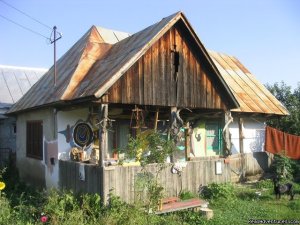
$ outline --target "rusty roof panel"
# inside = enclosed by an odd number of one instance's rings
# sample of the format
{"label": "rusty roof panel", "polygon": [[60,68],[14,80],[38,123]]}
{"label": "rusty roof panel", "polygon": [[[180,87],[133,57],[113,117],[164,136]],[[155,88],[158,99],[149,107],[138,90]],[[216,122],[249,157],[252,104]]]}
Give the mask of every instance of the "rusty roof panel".
{"label": "rusty roof panel", "polygon": [[[19,102],[12,107],[11,112],[14,112],[65,100],[72,100],[84,97],[101,97],[152,45],[156,41],[180,19],[185,20],[183,13],[176,13],[163,19],[159,22],[141,31],[130,36],[128,33],[109,30],[104,28],[94,26],[64,55],[57,61],[57,85],[53,88],[53,66],[31,89]],[[239,104],[239,108],[232,111],[285,115],[289,113],[266,88],[257,81],[254,77],[236,58],[213,52],[209,52],[210,56],[207,57],[211,64],[216,67],[216,74],[220,73],[219,79],[224,81],[224,86],[228,92],[230,99],[235,105]],[[197,38],[196,42],[202,46],[201,42]],[[207,51],[201,48],[198,51]]]}
{"label": "rusty roof panel", "polygon": [[234,57],[223,54],[217,53],[212,51],[208,51],[221,74],[237,99],[241,108],[232,110],[233,111],[241,112],[260,113],[278,115],[287,115],[289,114],[285,107],[268,91],[266,87],[261,84],[244,66]]}
{"label": "rusty roof panel", "polygon": [[122,74],[126,72],[126,68],[128,69],[138,58],[142,56],[141,52],[145,47],[150,47],[150,41],[153,41],[155,36],[165,27],[169,24],[171,20],[179,14],[175,14],[163,19],[159,22],[141,31],[132,35],[125,39],[113,45],[106,55],[97,61],[87,75],[84,80],[85,82],[89,82],[89,89],[81,89],[76,92],[75,98],[85,96],[94,95],[96,92],[96,97],[99,97],[105,93],[109,88]]}
{"label": "rusty roof panel", "polygon": [[[21,110],[43,105],[51,103],[60,101],[61,96],[63,92],[66,88],[70,81],[82,57],[89,41],[90,40],[94,41],[98,38],[91,34],[96,29],[93,27],[85,34],[58,60],[57,65],[57,83],[55,88],[54,85],[54,69],[52,66],[49,71],[37,82],[32,87],[20,100],[17,104],[14,104],[8,112],[8,113]],[[34,73],[29,75],[33,78],[37,76]]]}

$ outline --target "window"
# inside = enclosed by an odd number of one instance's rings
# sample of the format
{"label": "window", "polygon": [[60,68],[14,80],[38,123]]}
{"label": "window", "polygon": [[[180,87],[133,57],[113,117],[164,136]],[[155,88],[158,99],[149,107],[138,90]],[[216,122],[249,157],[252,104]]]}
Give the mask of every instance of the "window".
{"label": "window", "polygon": [[26,138],[26,152],[27,157],[30,157],[42,160],[43,158],[43,125],[42,121],[27,121]]}
{"label": "window", "polygon": [[15,135],[16,135],[17,131],[16,123],[13,123],[12,126],[12,134]]}

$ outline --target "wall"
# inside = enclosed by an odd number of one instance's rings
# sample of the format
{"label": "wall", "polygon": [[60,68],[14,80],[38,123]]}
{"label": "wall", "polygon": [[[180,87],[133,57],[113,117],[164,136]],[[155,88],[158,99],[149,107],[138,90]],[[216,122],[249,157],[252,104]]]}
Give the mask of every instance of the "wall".
{"label": "wall", "polygon": [[0,119],[0,148],[10,148],[14,153],[16,150],[16,134],[14,131],[14,127],[16,124],[16,119],[12,117],[8,117],[6,118]]}
{"label": "wall", "polygon": [[[54,109],[36,110],[32,112],[20,114],[17,121],[17,166],[20,173],[21,179],[30,183],[49,188],[58,187],[59,175],[59,171],[58,158],[69,158],[70,149],[75,146],[72,137],[72,129],[78,121],[86,121],[88,117],[88,108],[84,108],[82,109],[64,111],[60,111],[56,112]],[[39,160],[27,157],[26,156],[26,120],[43,120],[43,160]],[[70,141],[67,143],[67,128],[68,124],[70,128]]]}
{"label": "wall", "polygon": [[[108,90],[108,102],[115,103],[149,105],[174,106],[193,108],[226,109],[228,95],[224,91],[222,86],[210,68],[205,59],[199,57],[200,51],[195,51],[197,48],[187,33],[179,26],[175,26],[168,31],[155,43],[151,47],[129,70]],[[175,62],[173,48],[174,44],[176,47],[175,51],[178,53],[178,68],[174,67]]]}
{"label": "wall", "polygon": [[[260,152],[264,151],[265,133],[265,123],[264,125],[265,119],[263,118],[259,118],[243,117],[243,124],[242,129],[244,137],[243,139],[243,143],[244,153],[259,152]],[[234,121],[229,125],[229,131],[231,135],[232,149],[231,147],[232,154],[235,154],[240,153],[239,134],[239,130],[238,121],[237,117],[234,117]]]}
{"label": "wall", "polygon": [[[77,122],[86,122],[88,118],[89,113],[88,108],[81,108],[83,109],[78,109],[62,111],[58,111],[57,114],[57,137],[58,149],[57,154],[59,159],[70,159],[70,156],[69,158],[71,148],[76,146],[73,140],[73,136],[72,135],[74,126],[75,126]],[[49,180],[51,180],[54,186],[58,188],[59,175],[57,174],[59,174],[58,170],[59,168],[58,163],[54,168],[53,173],[50,174],[48,173]],[[49,186],[48,184],[47,187]]]}
{"label": "wall", "polygon": [[[37,186],[46,187],[46,181],[45,176],[46,172],[45,165],[45,160],[39,160],[37,159],[26,157],[26,122],[29,120],[43,120],[43,131],[44,143],[53,140],[55,135],[54,128],[54,118],[53,109],[45,109],[43,110],[36,110],[33,112],[29,112],[23,113],[18,115],[17,119],[16,154],[16,163],[19,170],[20,178],[24,181],[33,184]],[[45,159],[45,153],[43,158]]]}

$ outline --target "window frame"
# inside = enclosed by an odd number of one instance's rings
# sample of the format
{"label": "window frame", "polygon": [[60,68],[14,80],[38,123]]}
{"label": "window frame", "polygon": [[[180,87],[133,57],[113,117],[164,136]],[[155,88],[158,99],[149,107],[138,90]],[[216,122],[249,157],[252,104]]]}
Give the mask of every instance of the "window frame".
{"label": "window frame", "polygon": [[30,158],[38,159],[39,160],[43,160],[43,121],[41,120],[30,120],[26,122],[26,156]]}

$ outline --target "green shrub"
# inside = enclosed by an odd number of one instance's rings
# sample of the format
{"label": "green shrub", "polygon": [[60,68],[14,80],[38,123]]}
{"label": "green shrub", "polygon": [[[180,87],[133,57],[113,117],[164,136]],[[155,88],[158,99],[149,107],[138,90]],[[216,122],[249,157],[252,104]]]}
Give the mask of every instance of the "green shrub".
{"label": "green shrub", "polygon": [[183,190],[179,193],[179,197],[181,200],[185,200],[194,198],[198,197],[198,195],[187,190]]}
{"label": "green shrub", "polygon": [[257,187],[255,188],[262,189],[270,189],[274,187],[273,181],[270,179],[266,179],[264,180],[258,181],[255,186]]}
{"label": "green shrub", "polygon": [[1,193],[0,200],[0,224],[12,224],[13,221],[12,220],[14,215],[13,214],[10,204],[8,200],[3,193]]}
{"label": "green shrub", "polygon": [[171,155],[175,148],[173,142],[169,140],[165,140],[161,135],[153,130],[147,130],[137,134],[136,138],[130,137],[127,146],[123,151],[126,153],[128,158],[131,159],[135,158],[136,160],[140,161],[142,166],[153,163],[157,163],[161,164],[165,163],[166,158]]}
{"label": "green shrub", "polygon": [[204,189],[201,193],[202,196],[207,199],[211,199],[213,200],[221,198],[222,199],[227,199],[227,200],[236,198],[235,197],[234,190],[234,186],[230,183],[216,184],[218,183],[211,183],[205,188]]}
{"label": "green shrub", "polygon": [[290,159],[283,154],[279,154],[281,155],[274,155],[274,159],[270,167],[273,172],[277,177],[289,179],[289,180],[293,179],[293,175],[295,174],[295,170],[298,168],[295,161]]}

